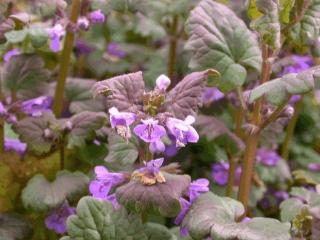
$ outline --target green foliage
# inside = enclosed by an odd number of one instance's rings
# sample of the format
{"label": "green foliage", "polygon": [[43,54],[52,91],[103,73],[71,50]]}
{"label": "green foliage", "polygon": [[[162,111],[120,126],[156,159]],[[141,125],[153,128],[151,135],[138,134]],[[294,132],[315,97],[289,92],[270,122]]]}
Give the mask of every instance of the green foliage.
{"label": "green foliage", "polygon": [[290,14],[292,9],[294,5],[296,0],[280,0],[280,21],[285,24],[288,24],[290,21]]}
{"label": "green foliage", "polygon": [[180,204],[179,199],[188,189],[191,180],[188,175],[176,175],[167,173],[163,173],[164,177],[167,180],[163,183],[157,183],[153,185],[143,185],[140,181],[133,179],[128,183],[117,188],[116,193],[117,198],[119,203],[131,210],[139,213],[143,212],[147,212],[156,213],[166,217],[175,217],[179,212],[181,207]]}
{"label": "green foliage", "polygon": [[192,204],[191,208],[183,221],[182,226],[187,227],[192,238],[198,240],[202,239],[209,235],[214,239],[225,240],[239,239],[240,240],[264,240],[273,239],[281,240],[290,239],[289,231],[290,227],[288,224],[284,224],[275,219],[267,218],[252,218],[248,223],[238,222],[236,221],[244,214],[244,209],[241,203],[230,198],[220,197],[210,192],[203,194]]}
{"label": "green foliage", "polygon": [[267,100],[271,103],[275,105],[281,105],[285,101],[292,95],[297,94],[303,94],[309,92],[313,89],[315,85],[315,81],[319,80],[320,76],[320,68],[315,67],[296,74],[297,73],[290,73],[285,75],[280,78],[275,79],[265,83],[251,90],[249,100],[251,103],[260,98],[265,96]]}
{"label": "green foliage", "polygon": [[251,24],[251,27],[260,33],[263,42],[270,46],[274,49],[279,49],[281,44],[281,32],[280,34],[281,26],[279,20],[279,4],[277,0],[256,0],[256,6],[257,8],[263,15],[254,20]]}
{"label": "green foliage", "polygon": [[200,69],[213,68],[219,71],[222,76],[216,80],[217,86],[224,91],[229,91],[243,84],[247,77],[247,72],[246,68],[251,68],[259,72],[261,64],[261,53],[257,42],[252,33],[247,28],[243,21],[239,18],[229,9],[226,6],[210,0],[203,0],[198,5],[191,13],[188,22],[188,28],[191,34],[185,47],[193,53],[189,66],[193,69]]}
{"label": "green foliage", "polygon": [[150,223],[142,224],[139,215],[129,213],[123,208],[115,210],[109,202],[100,201],[90,197],[84,197],[79,202],[77,208],[77,214],[68,218],[67,223],[68,236],[61,239],[62,240],[125,240],[129,239],[136,240],[159,240],[163,239],[174,240],[175,238],[173,234],[171,234],[167,228],[158,224]]}
{"label": "green foliage", "polygon": [[68,171],[64,170],[57,173],[54,181],[50,182],[42,175],[40,174],[35,175],[34,177],[30,179],[27,185],[22,192],[22,198],[23,204],[25,208],[30,209],[37,212],[44,212],[49,210],[60,206],[66,199],[71,200],[75,199],[81,196],[87,192],[87,185],[89,181],[87,176],[80,172],[76,172],[72,173]]}
{"label": "green foliage", "polygon": [[257,172],[260,178],[266,183],[285,183],[286,181],[291,180],[291,173],[287,161],[280,159],[275,166],[269,167],[271,166],[265,166],[262,164],[257,164],[256,167]]}

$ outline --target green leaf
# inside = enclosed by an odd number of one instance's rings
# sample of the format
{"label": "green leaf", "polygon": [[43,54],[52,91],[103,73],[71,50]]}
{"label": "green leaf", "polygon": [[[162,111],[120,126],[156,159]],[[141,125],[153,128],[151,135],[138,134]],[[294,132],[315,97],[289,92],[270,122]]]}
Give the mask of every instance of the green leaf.
{"label": "green leaf", "polygon": [[243,21],[234,14],[230,9],[223,5],[214,1],[208,0],[203,0],[198,5],[191,13],[188,22],[188,27],[190,32],[190,36],[185,48],[193,53],[189,66],[194,69],[202,69],[213,68],[220,72],[221,76],[216,83],[221,90],[225,91],[229,91],[243,84],[247,77],[247,72],[246,68],[250,68],[259,71],[261,64],[261,53],[258,43],[253,35],[248,29]]}
{"label": "green leaf", "polygon": [[5,65],[4,73],[3,74],[4,86],[11,91],[16,92],[18,95],[27,93],[26,95],[29,97],[42,95],[46,91],[48,86],[47,83],[50,77],[49,71],[44,68],[44,62],[41,57],[37,56],[33,54],[19,54],[21,55],[13,56]]}
{"label": "green leaf", "polygon": [[137,159],[139,154],[137,146],[137,141],[133,141],[132,139],[128,142],[126,141],[121,137],[115,133],[110,133],[108,136],[108,148],[109,152],[105,160],[107,162],[107,166],[114,167],[114,165],[118,165],[123,167],[122,168],[129,166],[127,165],[132,165]]}
{"label": "green leaf", "polygon": [[167,95],[164,103],[161,109],[164,112],[170,112],[176,117],[180,119],[185,119],[189,115],[195,116],[198,109],[202,102],[201,100],[203,91],[209,76],[217,76],[219,73],[213,69],[209,69],[204,71],[198,72],[194,72],[185,76]]}
{"label": "green leaf", "polygon": [[289,240],[290,238],[289,229],[290,231],[290,225],[281,223],[278,220],[269,218],[252,218],[248,223],[236,222],[244,213],[244,209],[241,203],[230,198],[220,197],[210,192],[202,194],[192,205],[183,221],[182,226],[187,228],[191,237],[197,240],[202,239],[211,234],[212,239],[223,240],[230,240],[234,239],[243,240],[266,240],[270,239],[279,240]]}
{"label": "green leaf", "polygon": [[[20,140],[28,144],[28,148],[38,154],[48,153],[53,147],[55,143],[60,137],[59,133],[54,131],[53,126],[57,125],[57,121],[53,114],[48,112],[44,112],[41,117],[27,117],[19,121],[13,126],[13,130],[20,136]],[[45,135],[45,131],[49,132],[50,136],[46,137]]]}
{"label": "green leaf", "polygon": [[23,42],[26,38],[28,34],[28,30],[27,29],[23,29],[21,30],[15,30],[7,32],[4,34],[8,42],[15,44]]}
{"label": "green leaf", "polygon": [[284,183],[289,180],[291,180],[291,174],[290,169],[286,161],[282,159],[280,159],[275,166],[269,167],[271,166],[266,166],[262,164],[257,164],[256,167],[257,172],[260,177],[264,182],[269,183]]}
{"label": "green leaf", "polygon": [[164,183],[157,183],[153,185],[143,185],[140,181],[132,179],[130,182],[117,188],[116,193],[117,198],[119,203],[136,212],[145,212],[160,213],[160,215],[168,217],[175,217],[179,213],[180,209],[180,204],[179,199],[188,189],[191,180],[188,175],[176,175],[163,172],[166,182]]}
{"label": "green leaf", "polygon": [[267,100],[271,103],[275,105],[280,105],[292,95],[299,94],[303,94],[310,91],[314,88],[316,80],[320,79],[320,67],[314,67],[299,73],[290,73],[285,75],[280,78],[275,79],[265,83],[251,90],[249,100],[251,103],[260,98],[265,96]]}
{"label": "green leaf", "polygon": [[280,0],[280,21],[285,24],[288,24],[290,21],[290,13],[294,5],[295,1],[296,0]]}
{"label": "green leaf", "polygon": [[46,32],[44,28],[36,27],[34,27],[29,29],[29,34],[33,47],[38,48],[39,48],[46,44],[48,40],[49,37],[47,32]]}
{"label": "green leaf", "polygon": [[292,172],[295,182],[297,182],[299,184],[306,184],[315,185],[320,184],[320,174],[317,172],[309,172],[302,170],[296,170]]}
{"label": "green leaf", "polygon": [[256,4],[256,0],[249,0],[248,9],[248,14],[249,18],[253,20],[257,18],[262,16],[262,14],[257,8]]}
{"label": "green leaf", "polygon": [[162,225],[155,223],[146,223],[145,226],[145,231],[148,237],[148,240],[177,240],[177,239],[174,234],[170,232],[168,228]]}
{"label": "green leaf", "polygon": [[34,177],[30,179],[27,185],[22,192],[22,198],[23,204],[25,208],[30,209],[37,212],[43,212],[59,206],[67,199],[70,200],[77,198],[81,196],[87,192],[87,187],[89,180],[87,176],[80,172],[76,172],[72,173],[68,171],[64,170],[57,173],[55,181],[49,182],[43,175],[39,174],[35,175]]}
{"label": "green leaf", "polygon": [[281,221],[286,222],[291,222],[302,210],[303,209],[308,208],[308,205],[303,203],[298,199],[294,198],[290,198],[282,202],[280,205],[281,214],[280,215]]}
{"label": "green leaf", "polygon": [[114,211],[112,204],[108,202],[97,200],[91,197],[83,197],[79,202],[76,210],[77,214],[69,217],[67,221],[67,228],[69,237],[68,240],[129,240],[127,239],[136,240],[148,240],[148,239],[145,233],[145,226],[141,223],[140,216],[133,214],[128,214],[124,207]]}
{"label": "green leaf", "polygon": [[32,235],[32,226],[30,222],[28,220],[17,214],[0,213],[0,239],[3,240],[27,240],[31,239]]}
{"label": "green leaf", "polygon": [[310,0],[310,3],[302,19],[295,24],[291,29],[290,33],[289,33],[292,40],[295,44],[300,45],[308,45],[310,44],[319,36],[320,32],[320,14],[319,16],[320,8],[320,0]]}
{"label": "green leaf", "polygon": [[86,140],[93,140],[95,137],[95,130],[97,130],[103,127],[107,120],[107,117],[105,113],[99,112],[91,112],[85,111],[72,116],[70,119],[70,121],[72,125],[72,129],[70,133],[69,134],[68,143],[68,147],[72,148],[75,147],[80,147],[84,145]]}
{"label": "green leaf", "polygon": [[270,46],[274,49],[279,49],[281,44],[280,37],[281,39],[281,26],[279,20],[279,4],[277,0],[256,0],[256,6],[257,8],[263,15],[254,20],[251,24],[251,27],[260,33],[261,39],[262,37],[263,42]]}

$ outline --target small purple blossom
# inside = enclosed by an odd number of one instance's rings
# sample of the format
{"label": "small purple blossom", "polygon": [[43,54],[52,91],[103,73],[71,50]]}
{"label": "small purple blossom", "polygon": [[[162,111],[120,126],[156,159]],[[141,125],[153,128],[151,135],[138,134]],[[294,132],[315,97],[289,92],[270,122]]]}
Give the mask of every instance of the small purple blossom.
{"label": "small purple blossom", "polygon": [[99,8],[98,10],[97,10],[90,12],[88,17],[91,23],[95,24],[96,23],[103,23],[105,20],[105,16]]}
{"label": "small purple blossom", "polygon": [[223,98],[224,98],[224,93],[221,92],[218,88],[214,87],[206,87],[202,95],[202,100],[203,104],[210,104],[212,102],[217,101]]}
{"label": "small purple blossom", "polygon": [[244,217],[242,221],[242,223],[246,223],[245,224],[250,222],[251,218],[247,217]]}
{"label": "small purple blossom", "polygon": [[308,165],[308,169],[311,171],[319,172],[320,170],[320,163],[309,163]]}
{"label": "small purple blossom", "polygon": [[176,139],[176,146],[179,147],[184,147],[188,142],[195,143],[199,140],[199,136],[195,129],[190,125],[195,122],[195,118],[193,116],[189,115],[189,117],[188,115],[184,121],[174,118],[168,118],[166,125],[169,130],[169,131]]}
{"label": "small purple blossom", "polygon": [[80,39],[76,41],[75,48],[75,52],[77,56],[90,54],[94,49],[93,47],[88,44],[88,43],[83,40]]}
{"label": "small purple blossom", "polygon": [[77,26],[82,30],[87,31],[89,29],[90,23],[87,17],[80,17],[77,22]]}
{"label": "small purple blossom", "polygon": [[0,102],[0,117],[2,117],[6,116],[8,112],[7,111],[7,110],[3,104],[4,103]]}
{"label": "small purple blossom", "polygon": [[47,217],[46,216],[45,223],[47,228],[54,231],[59,234],[63,234],[67,231],[66,226],[66,222],[68,217],[76,213],[76,209],[72,207],[70,207],[68,202],[66,200],[61,207],[54,209],[53,209]]}
{"label": "small purple blossom", "polygon": [[60,40],[63,35],[64,37],[65,31],[62,25],[61,24],[57,24],[51,28],[47,28],[47,31],[49,35],[50,39],[50,49],[54,52],[58,52],[62,49],[61,48]]}
{"label": "small purple blossom", "polygon": [[[212,177],[215,183],[221,186],[223,186],[227,184],[228,183],[229,167],[229,163],[225,162],[220,162],[212,165]],[[240,180],[241,172],[241,167],[237,167],[235,173],[235,180],[236,184],[238,184]]]}
{"label": "small purple blossom", "polygon": [[8,62],[11,58],[11,57],[21,54],[21,53],[20,49],[16,48],[14,48],[5,53],[3,57],[4,61],[4,62]]}
{"label": "small purple blossom", "polygon": [[181,197],[180,196],[179,200],[181,208],[181,209],[174,222],[176,225],[180,225],[181,224],[189,209],[191,205],[191,203],[187,200]]}
{"label": "small purple blossom", "polygon": [[126,112],[119,112],[117,108],[113,107],[109,109],[110,119],[111,127],[116,129],[118,134],[126,139],[129,139],[131,136],[131,132],[129,126],[136,120],[136,116],[134,113]]}
{"label": "small purple blossom", "polygon": [[288,66],[286,66],[283,70],[282,75],[290,73],[298,73],[311,67],[314,63],[313,64],[313,59],[309,56],[304,56],[294,55],[293,54],[292,59],[294,62],[292,65]]}
{"label": "small purple blossom", "polygon": [[116,42],[112,42],[108,44],[107,49],[107,54],[113,57],[119,58],[121,59],[125,57],[126,56],[126,52],[120,48],[119,44],[115,43]]}
{"label": "small purple blossom", "polygon": [[166,148],[164,143],[160,140],[159,141],[151,142],[149,146],[149,151],[150,149],[151,153],[155,154],[156,153],[160,153],[164,152]]}
{"label": "small purple blossom", "polygon": [[200,194],[209,191],[209,181],[207,179],[203,178],[199,179],[198,179],[192,182],[191,183],[189,187],[189,198],[190,202],[192,202],[196,199],[197,199]]}
{"label": "small purple blossom", "polygon": [[258,149],[257,154],[257,158],[256,156],[257,162],[261,163],[266,166],[275,166],[281,158],[276,152],[276,151],[262,147],[263,148]]}
{"label": "small purple blossom", "polygon": [[148,118],[150,119],[142,120],[142,124],[138,124],[133,130],[136,135],[145,142],[148,143],[150,143],[160,141],[160,140],[166,133],[166,131],[164,127],[160,125],[158,125],[158,120],[154,120],[153,118]]}
{"label": "small purple blossom", "polygon": [[296,104],[301,98],[301,96],[299,95],[292,95],[289,100],[289,104],[292,105]]}
{"label": "small purple blossom", "polygon": [[165,91],[169,86],[171,84],[171,80],[165,75],[163,74],[159,76],[156,80],[156,85],[157,89],[162,90],[160,91]]}
{"label": "small purple blossom", "polygon": [[164,158],[159,158],[157,159],[151,160],[147,162],[145,162],[145,166],[137,170],[140,172],[148,173],[154,176],[160,173],[160,169],[164,161]]}
{"label": "small purple blossom", "polygon": [[123,174],[119,173],[113,173],[108,171],[108,169],[103,166],[96,166],[95,169],[96,179],[92,181],[91,182],[89,186],[89,190],[93,197],[107,201],[111,202],[116,209],[118,205],[118,204],[113,194],[109,194],[109,193],[112,188],[113,187],[118,185],[124,182],[125,178]]}
{"label": "small purple blossom", "polygon": [[52,111],[50,109],[52,102],[52,97],[48,96],[41,96],[36,98],[35,98],[22,102],[21,106],[21,110],[25,113],[29,115],[34,117],[38,117],[42,115],[43,112],[48,112]]}
{"label": "small purple blossom", "polygon": [[18,139],[5,138],[4,146],[4,150],[7,151],[14,151],[18,153],[21,159],[23,159],[27,148],[27,144],[22,142]]}

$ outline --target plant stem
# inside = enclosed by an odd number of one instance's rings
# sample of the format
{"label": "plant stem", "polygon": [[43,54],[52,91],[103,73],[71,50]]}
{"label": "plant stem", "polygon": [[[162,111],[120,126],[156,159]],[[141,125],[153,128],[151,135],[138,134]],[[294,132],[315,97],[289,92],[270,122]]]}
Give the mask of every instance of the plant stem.
{"label": "plant stem", "polygon": [[[247,214],[248,208],[248,204],[251,186],[255,159],[260,135],[259,131],[255,133],[249,133],[246,139],[246,146],[242,163],[242,174],[241,174],[239,190],[238,195],[238,200],[241,201],[244,206]],[[263,44],[262,47],[262,70],[260,84],[262,84],[268,81],[270,77],[271,68],[270,63],[268,60],[269,56],[269,51],[267,45]],[[260,125],[261,119],[260,113],[263,102],[263,98],[259,98],[255,103],[254,106],[252,120],[249,122],[252,124],[258,126]]]}
{"label": "plant stem", "polygon": [[0,119],[0,154],[4,152],[5,134],[4,127],[4,120],[2,119]]}
{"label": "plant stem", "polygon": [[178,20],[178,16],[176,15],[174,16],[173,17],[173,21],[170,30],[170,42],[168,56],[168,61],[167,72],[168,76],[172,81],[175,73],[176,57],[177,39],[177,32]]}
{"label": "plant stem", "polygon": [[[60,60],[60,69],[57,78],[57,83],[54,100],[53,106],[53,110],[56,116],[56,117],[60,117],[62,110],[63,106],[63,102],[65,83],[69,68],[71,55],[73,48],[74,42],[74,38],[75,36],[73,31],[72,30],[68,30],[66,34],[64,45]],[[70,21],[71,24],[75,25],[77,21],[80,9],[80,6],[81,0],[72,0],[71,12]]]}
{"label": "plant stem", "polygon": [[294,110],[294,114],[290,120],[286,129],[286,134],[281,150],[281,154],[282,158],[287,160],[289,155],[289,147],[294,134],[295,127],[298,119],[298,117],[303,106],[303,99],[300,99],[295,105]]}
{"label": "plant stem", "polygon": [[259,131],[261,131],[267,126],[278,118],[279,116],[284,110],[287,105],[288,101],[286,101],[279,106],[277,108],[266,120],[262,122],[259,128]]}
{"label": "plant stem", "polygon": [[65,149],[64,144],[61,144],[59,151],[60,155],[60,170],[63,170],[65,167]]}
{"label": "plant stem", "polygon": [[231,198],[233,193],[233,189],[235,178],[235,173],[237,165],[237,164],[233,156],[230,156],[229,159],[229,163],[228,180],[226,192],[226,196]]}

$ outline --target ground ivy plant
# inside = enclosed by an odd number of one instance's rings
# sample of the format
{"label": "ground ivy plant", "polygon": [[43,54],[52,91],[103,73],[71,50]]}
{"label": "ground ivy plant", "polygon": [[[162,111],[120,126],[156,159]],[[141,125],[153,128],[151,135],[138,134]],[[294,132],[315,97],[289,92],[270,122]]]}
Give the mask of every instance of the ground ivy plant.
{"label": "ground ivy plant", "polygon": [[319,88],[320,70],[320,0],[243,0],[237,1],[193,0],[128,0],[44,0],[22,1],[2,0],[0,6],[0,239],[11,240],[129,240],[209,240],[261,240],[320,239],[320,147],[319,128],[320,92]]}

